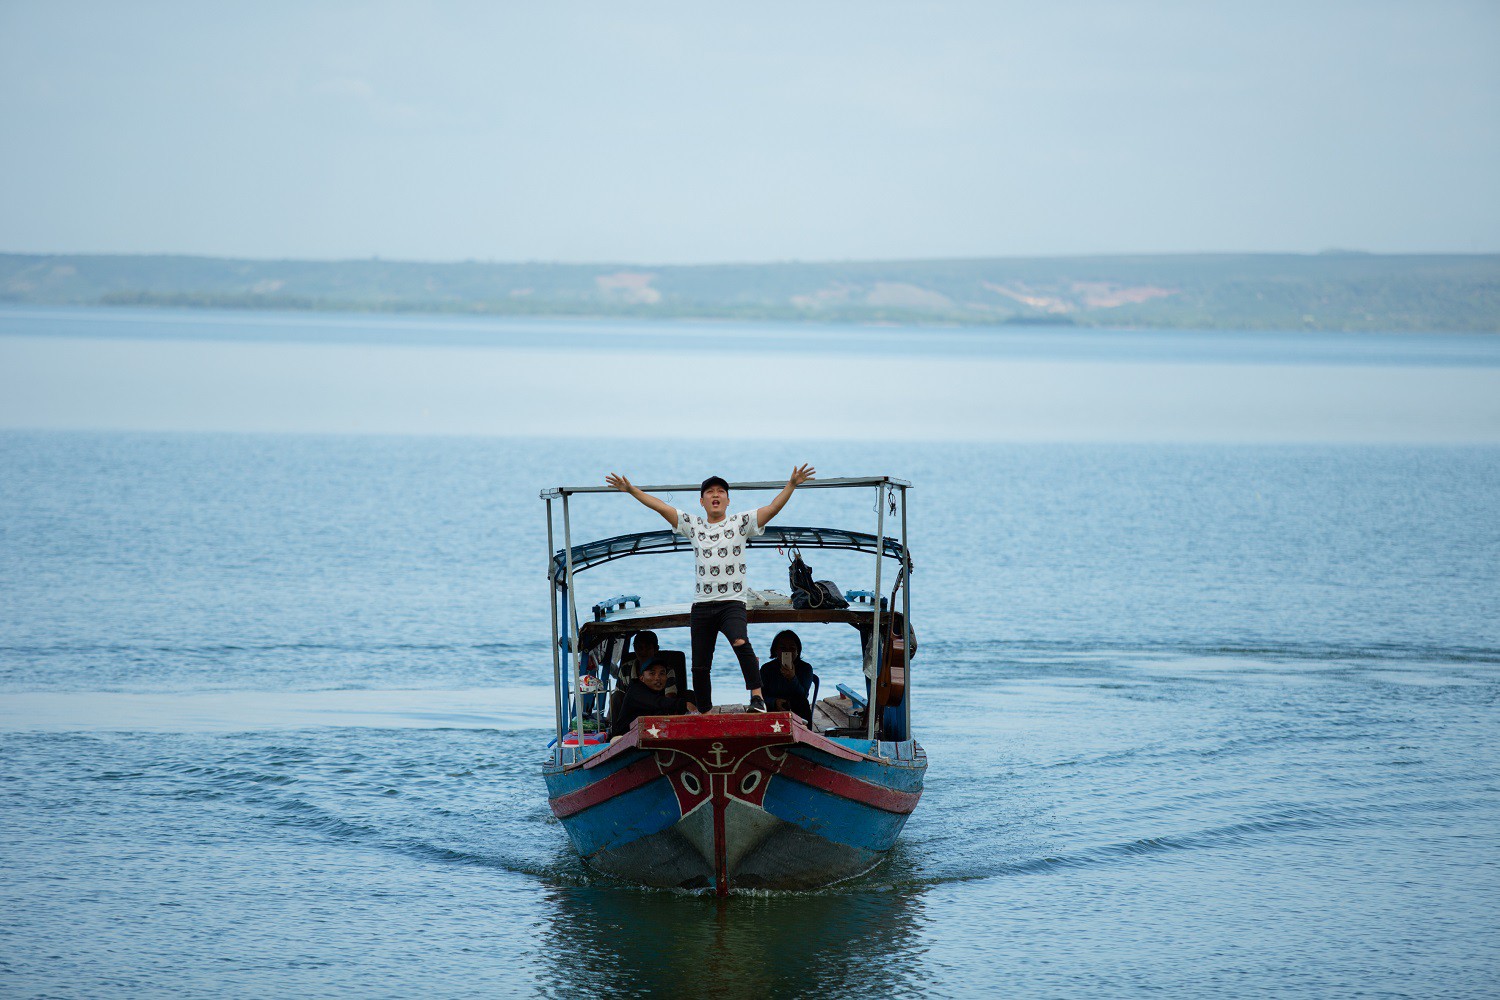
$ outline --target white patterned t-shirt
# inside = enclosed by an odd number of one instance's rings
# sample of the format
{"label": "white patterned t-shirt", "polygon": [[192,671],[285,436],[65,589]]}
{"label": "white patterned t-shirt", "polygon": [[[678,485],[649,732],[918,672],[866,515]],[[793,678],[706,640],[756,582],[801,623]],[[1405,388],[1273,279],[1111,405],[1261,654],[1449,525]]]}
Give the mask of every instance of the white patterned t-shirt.
{"label": "white patterned t-shirt", "polygon": [[711,524],[704,518],[678,509],[674,531],[689,540],[694,547],[696,560],[695,602],[730,600],[745,601],[748,588],[745,557],[748,539],[764,534],[756,511],[727,515],[723,520]]}

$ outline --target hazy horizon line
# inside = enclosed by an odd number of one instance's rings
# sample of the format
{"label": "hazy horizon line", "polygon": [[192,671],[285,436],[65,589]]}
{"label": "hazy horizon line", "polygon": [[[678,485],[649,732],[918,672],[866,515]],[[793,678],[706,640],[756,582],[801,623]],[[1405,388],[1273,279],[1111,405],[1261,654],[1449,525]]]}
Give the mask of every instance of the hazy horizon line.
{"label": "hazy horizon line", "polygon": [[568,260],[564,259],[432,258],[396,257],[382,255],[325,257],[315,256],[234,254],[173,251],[53,251],[0,249],[0,256],[129,258],[136,257],[246,261],[269,263],[284,262],[337,264],[379,262],[394,264],[455,265],[500,265],[601,267],[610,266],[687,268],[798,265],[839,265],[885,263],[938,263],[975,261],[1054,260],[1083,260],[1208,257],[1301,257],[1344,256],[1373,257],[1498,257],[1500,249],[1485,251],[1370,251],[1354,248],[1330,247],[1314,251],[1257,251],[1235,250],[1155,251],[871,257],[751,259],[698,261],[694,262],[593,259]]}

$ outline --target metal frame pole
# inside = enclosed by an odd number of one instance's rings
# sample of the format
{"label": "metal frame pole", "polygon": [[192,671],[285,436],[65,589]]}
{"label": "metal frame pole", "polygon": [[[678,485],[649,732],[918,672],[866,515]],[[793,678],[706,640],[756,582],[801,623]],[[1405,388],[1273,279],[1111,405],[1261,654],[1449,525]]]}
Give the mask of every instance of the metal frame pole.
{"label": "metal frame pole", "polygon": [[557,590],[553,573],[554,541],[552,502],[549,498],[546,502],[548,557],[547,562],[547,585],[551,615],[551,646],[553,666],[554,694],[554,720],[556,728],[556,760],[560,765],[563,754],[563,704],[561,682],[561,668],[559,648]]}
{"label": "metal frame pole", "polygon": [[907,531],[906,487],[902,487],[900,491],[901,513],[901,530],[904,585],[902,593],[903,635],[903,652],[905,681],[904,710],[904,732],[907,740],[914,739],[911,727],[911,713],[912,681],[910,669],[911,645],[910,622],[911,569]]}
{"label": "metal frame pole", "polygon": [[870,680],[867,702],[867,717],[868,739],[875,740],[876,736],[877,692],[881,661],[882,647],[880,628],[881,608],[881,574],[883,559],[884,522],[885,510],[885,483],[877,484],[877,512],[876,555],[872,635],[871,641],[874,676]]}
{"label": "metal frame pole", "polygon": [[573,709],[572,686],[566,678],[571,661],[571,651],[565,638],[567,630],[566,620],[570,612],[571,595],[564,589],[559,591],[560,614],[563,620],[559,633],[559,644],[562,650],[563,676],[562,692],[564,729],[571,725],[570,720]]}
{"label": "metal frame pole", "polygon": [[569,633],[568,651],[569,683],[573,696],[575,710],[577,742],[575,761],[582,759],[584,734],[582,696],[578,666],[578,634],[576,626],[576,595],[574,591],[574,571],[568,494],[564,493],[562,499],[566,569],[566,585],[570,613],[565,623]]}

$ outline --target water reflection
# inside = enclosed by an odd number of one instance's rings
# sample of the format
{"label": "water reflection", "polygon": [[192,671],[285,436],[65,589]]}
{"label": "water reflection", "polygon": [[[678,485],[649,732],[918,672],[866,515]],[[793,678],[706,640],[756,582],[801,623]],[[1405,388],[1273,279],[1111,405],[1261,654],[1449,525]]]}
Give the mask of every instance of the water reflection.
{"label": "water reflection", "polygon": [[836,889],[820,893],[735,896],[722,902],[710,896],[595,885],[553,889],[546,902],[558,939],[569,943],[543,973],[543,995],[569,998],[594,993],[614,997],[662,996],[727,998],[743,996],[920,996],[917,970],[924,919],[923,889]]}

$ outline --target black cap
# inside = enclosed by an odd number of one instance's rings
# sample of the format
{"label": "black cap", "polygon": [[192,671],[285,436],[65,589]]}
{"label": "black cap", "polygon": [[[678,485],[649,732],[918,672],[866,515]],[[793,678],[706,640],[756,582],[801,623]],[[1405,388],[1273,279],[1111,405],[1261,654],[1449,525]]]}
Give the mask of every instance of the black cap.
{"label": "black cap", "polygon": [[717,476],[711,476],[703,481],[700,490],[700,496],[714,486],[722,487],[727,493],[729,490],[729,483],[721,477]]}

